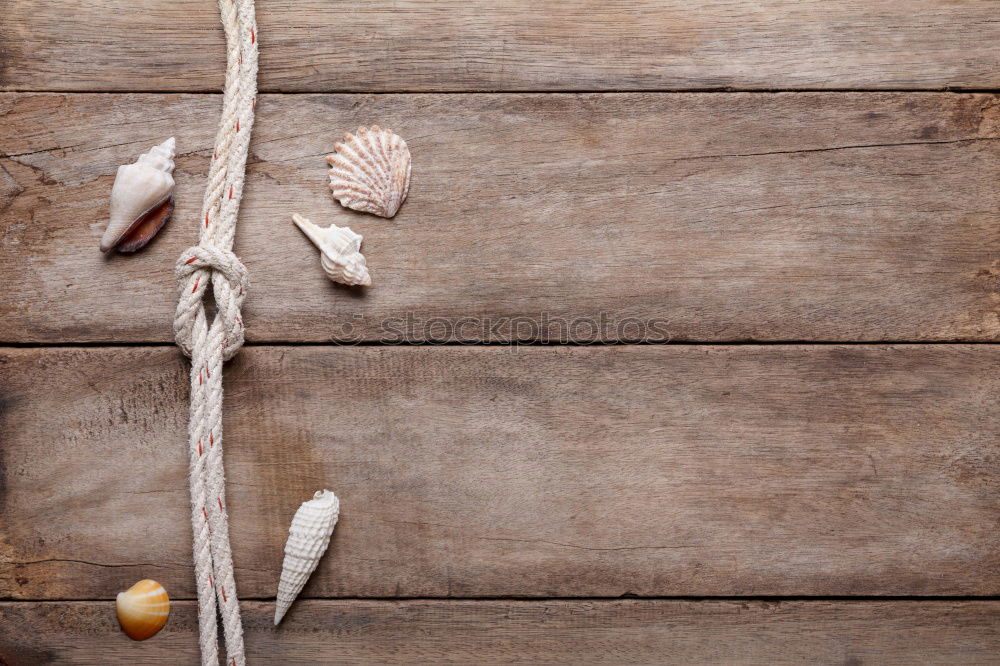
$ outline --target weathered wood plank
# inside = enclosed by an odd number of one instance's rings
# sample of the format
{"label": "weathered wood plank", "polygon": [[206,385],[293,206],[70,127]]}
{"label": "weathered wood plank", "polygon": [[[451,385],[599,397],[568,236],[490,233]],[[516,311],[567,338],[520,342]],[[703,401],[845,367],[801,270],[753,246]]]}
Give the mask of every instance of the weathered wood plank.
{"label": "weathered wood plank", "polygon": [[[876,3],[841,0],[772,0],[761,4],[716,0],[634,0],[626,4],[578,0],[543,3],[520,0],[397,0],[390,5],[372,0],[333,4],[319,0],[298,1],[260,0],[257,9],[261,47],[260,89],[273,92],[684,89],[717,88],[1000,88],[1000,32],[994,0],[886,0]],[[69,13],[61,3],[32,0],[6,0],[0,22],[0,86],[8,90],[163,91],[215,91],[222,86],[223,42],[214,5],[193,0],[136,0],[125,8],[110,0],[79,2]]]}
{"label": "weathered wood plank", "polygon": [[[1000,602],[769,602],[628,600],[602,601],[310,601],[299,601],[279,630],[272,627],[273,604],[259,601],[242,603],[248,659],[256,663],[329,664],[413,663],[652,664],[791,664],[814,663],[861,664],[994,664],[1000,648]],[[112,602],[7,603],[0,603],[0,659],[12,666],[43,664],[103,665],[117,663],[172,664],[197,662],[197,610],[194,602],[177,602],[165,630],[151,640],[139,644],[124,637],[117,627]]]}
{"label": "weathered wood plank", "polygon": [[[635,341],[642,331],[628,320],[659,321],[658,339],[713,341],[752,340],[996,340],[1000,335],[997,257],[1000,245],[1000,103],[990,94],[747,94],[263,96],[236,249],[251,270],[252,290],[244,311],[250,340],[260,342],[441,338],[450,330],[465,340],[558,337],[574,322],[575,339],[592,340],[596,321],[604,339]],[[7,94],[0,97],[0,272],[0,342],[170,341],[175,299],[172,263],[196,238],[201,195],[219,102],[217,96]],[[343,210],[326,191],[324,160],[339,130],[374,121],[392,126],[409,140],[416,161],[410,199],[391,222]],[[178,135],[178,208],[174,219],[146,252],[104,259],[96,250],[115,169],[169,134]],[[322,223],[348,224],[363,235],[375,285],[360,292],[333,287],[318,269],[318,253],[288,220],[294,210]]]}
{"label": "weathered wood plank", "polygon": [[[869,595],[994,595],[1000,593],[1000,535],[997,530],[1000,426],[1000,348],[991,345],[835,346],[643,346],[597,347],[253,347],[244,349],[227,370],[226,457],[234,555],[241,595],[273,596],[290,516],[317,488],[330,487],[343,497],[343,513],[331,550],[305,591],[310,596],[372,596]],[[106,599],[139,577],[155,577],[177,597],[193,597],[185,446],[186,364],[172,348],[6,349],[0,368],[4,486],[0,516],[0,596],[27,599]]]}

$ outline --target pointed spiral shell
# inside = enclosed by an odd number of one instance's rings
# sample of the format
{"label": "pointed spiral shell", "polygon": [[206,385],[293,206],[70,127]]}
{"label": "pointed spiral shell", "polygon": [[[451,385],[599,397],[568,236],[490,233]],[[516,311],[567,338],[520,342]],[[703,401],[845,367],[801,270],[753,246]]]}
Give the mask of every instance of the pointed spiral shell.
{"label": "pointed spiral shell", "polygon": [[352,286],[356,285],[367,286],[372,284],[365,257],[359,252],[363,237],[347,227],[339,227],[333,224],[325,228],[320,227],[298,214],[292,214],[293,221],[321,251],[321,265],[328,278],[333,281]]}
{"label": "pointed spiral shell", "polygon": [[360,127],[356,134],[344,133],[342,142],[335,144],[336,152],[326,158],[329,164],[330,188],[334,196],[344,207],[388,218],[393,217],[407,196],[411,169],[410,153],[405,141],[390,130],[373,126],[369,128]]}
{"label": "pointed spiral shell", "polygon": [[285,546],[285,554],[277,594],[274,623],[278,625],[316,567],[327,548],[339,515],[339,500],[333,492],[326,490],[316,492],[313,499],[302,504],[297,511],[289,529],[289,537]]}

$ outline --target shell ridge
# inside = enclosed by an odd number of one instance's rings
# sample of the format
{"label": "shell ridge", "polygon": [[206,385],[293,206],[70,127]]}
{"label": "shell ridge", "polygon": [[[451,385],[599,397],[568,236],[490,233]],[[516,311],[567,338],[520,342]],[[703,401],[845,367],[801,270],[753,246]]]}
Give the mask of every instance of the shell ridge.
{"label": "shell ridge", "polygon": [[369,152],[373,159],[373,163],[381,176],[385,179],[391,172],[391,160],[387,152],[387,143],[384,136],[376,125],[367,135]]}
{"label": "shell ridge", "polygon": [[360,175],[362,180],[375,190],[380,185],[380,175],[377,170],[371,163],[370,156],[361,152],[352,150],[349,154],[345,154],[338,163],[342,166],[348,177]]}
{"label": "shell ridge", "polygon": [[363,151],[359,151],[345,146],[342,152],[337,153],[331,164],[339,167],[340,172],[336,174],[347,180],[353,180],[359,183],[363,182],[373,189],[378,188],[380,176],[377,170],[371,163],[370,157]]}

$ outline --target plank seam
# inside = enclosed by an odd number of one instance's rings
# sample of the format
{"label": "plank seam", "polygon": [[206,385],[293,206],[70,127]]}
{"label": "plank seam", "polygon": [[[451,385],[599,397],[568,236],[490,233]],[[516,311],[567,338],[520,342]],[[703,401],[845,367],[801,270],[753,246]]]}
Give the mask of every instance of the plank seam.
{"label": "plank seam", "polygon": [[[509,95],[632,94],[658,94],[671,95],[694,94],[773,94],[860,93],[883,94],[889,93],[910,94],[1000,94],[1000,88],[969,88],[951,87],[929,88],[760,88],[752,89],[717,87],[704,88],[662,88],[658,89],[624,88],[594,89],[590,88],[546,90],[542,89],[506,89],[502,90],[484,89],[455,90],[451,89],[410,90],[406,89],[377,91],[357,89],[294,91],[271,89],[260,90],[258,94],[295,96],[320,95],[363,95],[367,96],[394,95]],[[221,90],[175,90],[141,89],[100,90],[92,89],[47,89],[5,88],[0,90],[0,94],[105,94],[128,95],[134,94],[179,95],[222,95]]]}
{"label": "plank seam", "polygon": [[[939,603],[971,602],[975,601],[992,602],[1000,601],[1000,595],[973,595],[967,596],[947,595],[925,596],[899,595],[889,596],[867,595],[852,596],[838,595],[829,596],[809,595],[701,596],[647,596],[629,595],[625,596],[566,596],[554,597],[498,596],[444,597],[436,596],[388,597],[299,597],[298,601],[379,602],[412,602],[416,601],[445,602],[526,602],[539,603],[565,601],[582,602],[645,601],[684,602],[745,602],[749,601],[770,602],[833,602],[882,603],[886,602]],[[28,599],[6,598],[0,599],[0,604],[65,603],[112,603],[114,598]],[[240,596],[239,601],[274,602],[276,597]],[[198,602],[196,597],[172,597],[170,601]]]}
{"label": "plank seam", "polygon": [[[720,340],[716,341],[674,340],[664,342],[650,341],[611,341],[591,344],[581,343],[564,343],[551,341],[507,342],[486,342],[406,343],[388,343],[373,341],[346,344],[318,341],[277,341],[245,342],[244,347],[318,347],[322,348],[381,347],[389,348],[406,347],[432,348],[437,347],[570,347],[579,348],[641,346],[678,347],[710,346],[714,347],[769,346],[938,346],[976,345],[981,346],[1000,345],[1000,340],[952,339],[948,340],[804,340],[789,339],[764,341],[748,340]],[[116,349],[133,347],[138,348],[171,348],[175,345],[166,342],[144,341],[118,342],[60,342],[46,343],[24,342],[0,342],[0,349]]]}

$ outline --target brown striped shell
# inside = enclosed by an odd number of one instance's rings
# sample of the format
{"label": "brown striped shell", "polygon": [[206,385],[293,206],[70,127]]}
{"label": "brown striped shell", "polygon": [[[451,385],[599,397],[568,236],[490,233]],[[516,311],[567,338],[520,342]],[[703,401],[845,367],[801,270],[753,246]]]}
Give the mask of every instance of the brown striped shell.
{"label": "brown striped shell", "polygon": [[116,611],[122,629],[131,639],[139,641],[148,639],[160,631],[166,623],[170,612],[170,603],[168,595],[162,585],[154,580],[145,579],[138,582],[128,590],[118,594],[116,602]]}

